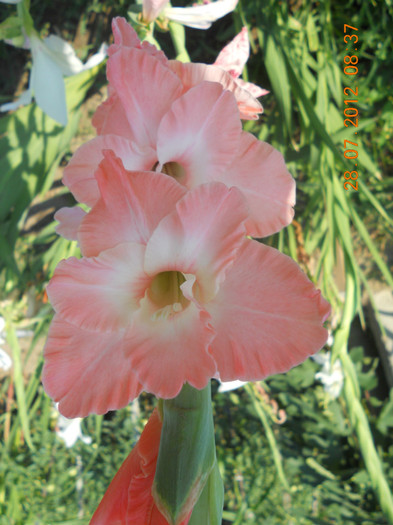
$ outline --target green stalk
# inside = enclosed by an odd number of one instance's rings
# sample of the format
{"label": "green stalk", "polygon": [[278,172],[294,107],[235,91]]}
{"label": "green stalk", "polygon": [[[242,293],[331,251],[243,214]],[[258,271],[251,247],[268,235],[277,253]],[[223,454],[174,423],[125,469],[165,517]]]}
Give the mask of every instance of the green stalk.
{"label": "green stalk", "polygon": [[191,62],[185,43],[185,33],[184,26],[176,22],[170,21],[169,24],[169,30],[171,37],[176,53],[176,59],[182,62],[186,63]]}
{"label": "green stalk", "polygon": [[281,454],[278,447],[274,434],[270,425],[269,424],[261,399],[257,399],[255,392],[255,385],[248,383],[244,387],[251,399],[258,416],[259,417],[264,428],[267,439],[272,453],[273,459],[277,472],[279,478],[282,484],[287,491],[290,488],[284,473]]}
{"label": "green stalk", "polygon": [[214,498],[219,497],[222,485],[217,468],[212,477],[210,476],[216,464],[215,442],[210,385],[210,381],[208,386],[200,391],[186,384],[175,399],[161,400],[158,408],[163,417],[163,422],[159,452],[153,488],[153,496],[160,511],[171,525],[178,525],[188,516],[199,500],[206,484],[209,484],[208,492],[203,495],[203,500],[198,509],[198,516],[202,513],[205,517],[202,523],[218,523],[219,518],[212,518],[212,513],[219,517],[222,512],[221,499],[218,505]]}
{"label": "green stalk", "polygon": [[7,340],[12,350],[13,366],[14,369],[13,376],[15,387],[16,398],[18,406],[18,414],[26,443],[31,451],[35,450],[31,437],[27,409],[26,397],[24,385],[24,381],[21,360],[21,351],[13,325],[9,317],[5,313]]}
{"label": "green stalk", "polygon": [[351,423],[358,437],[360,449],[366,468],[370,477],[371,483],[382,510],[389,523],[393,525],[393,500],[391,492],[384,473],[382,464],[374,443],[368,420],[360,401],[360,390],[355,369],[352,361],[348,353],[347,346],[350,328],[354,312],[353,306],[356,300],[356,289],[354,276],[348,267],[348,259],[346,258],[347,277],[346,282],[346,297],[344,307],[342,322],[336,334],[333,349],[333,356],[337,356],[340,358],[345,377],[344,386],[344,395]]}

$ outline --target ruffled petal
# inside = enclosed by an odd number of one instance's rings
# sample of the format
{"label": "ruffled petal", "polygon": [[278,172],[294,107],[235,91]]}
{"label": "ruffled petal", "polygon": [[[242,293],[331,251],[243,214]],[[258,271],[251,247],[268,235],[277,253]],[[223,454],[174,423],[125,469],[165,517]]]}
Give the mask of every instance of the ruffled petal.
{"label": "ruffled petal", "polygon": [[[157,155],[161,166],[170,161],[180,164],[185,173],[178,181],[190,188],[215,178],[215,175],[223,172],[235,156],[241,132],[241,125],[235,99],[231,93],[224,91],[220,85],[216,83],[203,82],[189,90],[186,94],[174,102],[170,110],[163,118],[159,127],[157,143]],[[222,131],[217,134],[217,128]]]}
{"label": "ruffled petal", "polygon": [[330,312],[330,306],[293,260],[272,248],[248,239],[243,242],[243,246],[214,299],[204,307],[212,315],[212,324],[217,334],[211,346],[213,355],[217,363],[221,381],[232,381],[237,379],[247,381],[260,380],[272,374],[285,372],[322,348],[329,335],[323,324]]}
{"label": "ruffled petal", "polygon": [[158,126],[163,116],[169,109],[174,100],[180,96],[182,91],[180,79],[152,55],[138,49],[124,47],[108,59],[107,70],[108,80],[115,89],[120,99],[129,123],[133,140],[140,146],[150,146],[155,147]]}
{"label": "ruffled petal", "polygon": [[232,77],[236,78],[240,76],[249,57],[250,45],[247,27],[243,27],[240,33],[234,37],[234,39],[222,49],[213,65],[218,66],[229,72]]}
{"label": "ruffled petal", "polygon": [[85,217],[86,213],[83,209],[78,206],[71,207],[73,208],[64,207],[60,209],[55,213],[54,218],[59,223],[55,229],[58,234],[65,238],[69,240],[77,240],[77,235],[78,229],[83,218]]}
{"label": "ruffled petal", "polygon": [[251,213],[246,225],[248,235],[256,237],[264,237],[280,230],[292,221],[294,213],[293,207],[295,203],[295,182],[287,169],[282,155],[270,145],[257,139],[250,133],[242,132],[241,145],[234,161],[222,176],[216,178],[229,186],[235,186],[240,189],[246,198]]}
{"label": "ruffled petal", "polygon": [[[114,36],[114,44],[111,45],[108,50],[108,55],[111,56],[123,47],[136,48],[143,50],[154,57],[165,65],[168,60],[164,53],[153,45],[146,41],[142,42],[139,39],[136,32],[128,22],[122,17],[115,17],[112,21],[112,28]],[[167,3],[168,0],[162,1],[162,0],[150,2],[152,4],[160,4]],[[145,4],[142,8],[145,9]]]}
{"label": "ruffled petal", "polygon": [[127,335],[125,351],[130,360],[139,380],[143,385],[143,389],[161,398],[172,398],[178,395],[185,382],[198,389],[203,389],[216,372],[216,365],[210,354],[209,347],[214,334],[210,324],[210,316],[191,302],[179,312],[167,314],[165,310],[160,314],[152,306],[147,296],[141,302],[141,307],[133,318],[134,322]]}
{"label": "ruffled petal", "polygon": [[120,245],[101,253],[98,257],[78,259],[72,257],[59,263],[47,288],[47,292],[54,310],[58,313],[68,322],[87,330],[102,332],[119,330],[129,325],[132,321],[132,316],[151,281],[143,270],[144,246],[134,243]]}
{"label": "ruffled petal", "polygon": [[151,275],[165,271],[179,271],[185,274],[191,274],[195,275],[201,295],[201,301],[205,302],[215,294],[220,283],[224,278],[226,269],[231,264],[242,241],[245,236],[244,222],[249,214],[243,196],[236,188],[227,189],[222,183],[213,183],[200,186],[188,192],[176,205],[176,210],[161,221],[148,242],[146,250],[145,265],[145,271]]}
{"label": "ruffled petal", "polygon": [[123,350],[123,332],[116,332],[100,333],[87,331],[65,322],[60,316],[56,315],[52,321],[47,342],[44,351],[44,365],[42,379],[45,390],[49,396],[59,403],[59,411],[67,418],[84,417],[92,413],[101,414],[124,407],[133,399],[138,396],[142,389]]}
{"label": "ruffled petal", "polygon": [[121,158],[124,166],[127,170],[150,170],[156,161],[156,152],[151,148],[141,148],[124,137],[109,134],[96,137],[83,145],[77,150],[64,170],[63,182],[69,189],[77,200],[86,204],[92,207],[98,200],[100,196],[97,181],[94,175],[100,163],[104,157],[104,150],[112,150],[117,157]]}
{"label": "ruffled petal", "polygon": [[173,209],[177,201],[185,194],[186,190],[172,178],[160,173],[135,171],[129,172],[125,170],[120,159],[116,158],[111,150],[104,152],[105,159],[101,163],[97,172],[96,177],[100,190],[101,198],[86,217],[79,230],[79,239],[83,255],[90,257],[97,255],[102,251],[125,242],[134,242],[146,244],[152,233],[162,218],[169,214]]}
{"label": "ruffled petal", "polygon": [[116,17],[112,19],[112,29],[114,40],[114,44],[109,47],[108,51],[108,55],[111,56],[118,50],[122,47],[127,47],[134,48],[140,46],[140,40],[136,32],[132,26],[127,22],[125,18],[121,17]]}
{"label": "ruffled petal", "polygon": [[270,92],[269,91],[255,84],[249,82],[245,82],[243,79],[237,77],[236,82],[239,87],[249,92],[254,98],[258,98],[262,96],[266,95]]}
{"label": "ruffled petal", "polygon": [[96,130],[98,135],[114,134],[125,137],[130,140],[133,136],[125,111],[119,98],[115,91],[109,85],[108,90],[108,99],[103,102],[96,110],[92,118],[92,123]]}
{"label": "ruffled petal", "polygon": [[258,118],[258,114],[262,113],[263,109],[260,103],[247,91],[241,88],[235,79],[226,71],[219,67],[212,65],[208,65],[200,63],[184,63],[174,60],[169,60],[168,67],[181,79],[183,86],[183,92],[187,91],[192,87],[204,81],[217,82],[221,84],[223,88],[233,93],[237,102],[241,119],[254,120]]}

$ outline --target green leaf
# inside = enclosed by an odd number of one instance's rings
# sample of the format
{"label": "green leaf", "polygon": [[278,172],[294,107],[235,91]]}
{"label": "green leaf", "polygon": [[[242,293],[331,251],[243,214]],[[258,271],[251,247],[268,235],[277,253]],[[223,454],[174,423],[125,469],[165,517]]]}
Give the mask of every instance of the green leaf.
{"label": "green leaf", "polygon": [[14,378],[15,390],[18,406],[18,414],[26,443],[31,451],[35,450],[31,437],[29,419],[27,410],[26,397],[21,359],[21,351],[13,325],[6,312],[7,329],[6,327],[7,340],[12,350],[12,354],[14,371]]}
{"label": "green leaf", "polygon": [[6,39],[10,39],[21,36],[22,34],[21,20],[15,16],[10,16],[0,24],[0,39],[2,40]]}
{"label": "green leaf", "polygon": [[215,463],[215,447],[214,430],[209,383],[207,387],[202,390],[198,390],[186,384],[176,398],[163,401],[163,424],[155,477],[153,487],[153,495],[159,509],[171,525],[177,525],[186,518],[198,500],[213,468]]}

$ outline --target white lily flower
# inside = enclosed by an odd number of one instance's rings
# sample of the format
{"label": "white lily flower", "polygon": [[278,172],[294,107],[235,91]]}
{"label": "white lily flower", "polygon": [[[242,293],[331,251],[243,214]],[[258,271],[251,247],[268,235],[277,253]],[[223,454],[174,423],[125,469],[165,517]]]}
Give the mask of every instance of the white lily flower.
{"label": "white lily flower", "polygon": [[[88,436],[84,436],[82,432],[81,425],[82,418],[69,419],[65,417],[59,413],[58,417],[56,433],[59,438],[63,440],[67,448],[71,448],[75,444],[78,439],[80,439],[86,444],[91,444],[92,438]],[[57,404],[56,407],[57,410]]]}
{"label": "white lily flower", "polygon": [[331,352],[327,352],[325,353],[321,353],[311,356],[313,360],[322,366],[322,371],[315,373],[315,378],[323,384],[324,389],[332,399],[336,399],[340,395],[344,382],[344,376],[340,360],[338,358],[331,366]]}
{"label": "white lily flower", "polygon": [[189,27],[200,29],[206,29],[210,28],[213,22],[234,10],[239,0],[218,0],[201,5],[186,7],[171,7],[163,8],[169,1],[157,0],[143,0],[143,17],[145,21],[150,22],[156,18],[161,10],[163,10],[163,14],[169,19]]}
{"label": "white lily flower", "polygon": [[28,90],[23,93],[19,99],[14,102],[0,105],[0,111],[7,111],[16,109],[22,105],[29,104],[34,96],[37,104],[44,112],[63,126],[67,124],[68,118],[64,80],[63,76],[75,75],[98,64],[106,58],[106,44],[102,45],[98,53],[92,56],[84,65],[76,55],[71,45],[55,35],[51,35],[43,40],[33,34],[29,38],[29,44],[32,54],[33,61]]}

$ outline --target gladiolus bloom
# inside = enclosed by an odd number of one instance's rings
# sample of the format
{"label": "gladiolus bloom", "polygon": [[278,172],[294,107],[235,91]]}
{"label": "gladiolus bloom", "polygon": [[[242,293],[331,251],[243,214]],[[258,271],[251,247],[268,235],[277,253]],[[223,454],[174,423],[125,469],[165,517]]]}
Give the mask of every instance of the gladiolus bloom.
{"label": "gladiolus bloom", "polygon": [[[236,101],[236,93],[240,92],[252,98],[245,90],[240,88],[230,74],[219,67],[171,62],[153,46],[141,44],[134,31],[123,19],[114,19],[115,44],[109,49],[108,76],[110,83],[110,97],[97,111],[93,119],[99,135],[78,150],[64,171],[64,182],[79,201],[93,207],[99,198],[99,190],[94,176],[106,148],[115,152],[128,170],[157,170],[172,176],[188,190],[206,182],[219,181],[230,187],[235,186],[243,192],[250,210],[250,216],[246,224],[247,234],[256,237],[264,237],[280,230],[292,221],[295,198],[295,184],[285,165],[282,155],[270,145],[257,140],[252,134],[242,131],[239,116],[239,97]],[[234,91],[228,90],[227,80],[232,83]],[[216,72],[220,75],[222,82],[217,81]]]}
{"label": "gladiolus bloom", "polygon": [[[167,521],[158,509],[154,501],[151,491],[154,479],[159,448],[162,425],[158,411],[155,409],[144,429],[137,444],[123,463],[112,481],[91,520],[89,525],[168,525]],[[189,517],[180,524],[187,525]]]}
{"label": "gladiolus bloom", "polygon": [[286,371],[320,349],[328,335],[322,324],[331,309],[294,261],[276,250],[246,238],[247,202],[240,191],[218,182],[201,185],[188,191],[172,177],[154,172],[127,171],[112,152],[104,152],[104,158],[95,175],[101,197],[80,223],[76,232],[83,256],[80,260],[71,258],[59,264],[48,287],[48,294],[56,313],[45,350],[43,381],[46,390],[67,417],[83,416],[92,412],[101,413],[124,406],[144,389],[162,398],[176,397],[185,382],[198,389],[205,388],[210,378],[219,376],[222,381],[243,380],[258,380],[275,373]]}

